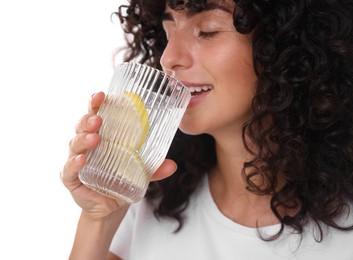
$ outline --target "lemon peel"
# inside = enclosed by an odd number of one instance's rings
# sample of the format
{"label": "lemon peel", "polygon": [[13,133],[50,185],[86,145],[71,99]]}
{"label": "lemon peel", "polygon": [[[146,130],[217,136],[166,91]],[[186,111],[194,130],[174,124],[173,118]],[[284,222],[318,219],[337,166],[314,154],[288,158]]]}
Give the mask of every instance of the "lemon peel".
{"label": "lemon peel", "polygon": [[[140,150],[146,139],[150,128],[150,125],[148,112],[144,103],[139,95],[133,92],[129,91],[124,91],[122,95],[122,98],[127,98],[128,100],[127,104],[125,105],[128,105],[128,109],[126,110],[130,117],[126,120],[133,120],[133,127],[138,129],[141,131],[137,131],[135,134],[134,138],[136,138],[135,142],[136,146],[135,149]],[[136,120],[139,124],[137,125],[135,124]],[[131,145],[130,148],[132,148]]]}

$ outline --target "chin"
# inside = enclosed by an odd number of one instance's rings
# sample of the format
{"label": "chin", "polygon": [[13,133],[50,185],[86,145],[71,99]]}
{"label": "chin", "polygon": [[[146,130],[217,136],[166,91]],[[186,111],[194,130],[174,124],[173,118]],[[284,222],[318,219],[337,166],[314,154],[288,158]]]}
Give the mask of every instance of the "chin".
{"label": "chin", "polygon": [[204,129],[202,129],[196,125],[194,124],[187,124],[182,122],[179,126],[179,130],[185,134],[190,135],[198,135],[203,134],[205,133]]}

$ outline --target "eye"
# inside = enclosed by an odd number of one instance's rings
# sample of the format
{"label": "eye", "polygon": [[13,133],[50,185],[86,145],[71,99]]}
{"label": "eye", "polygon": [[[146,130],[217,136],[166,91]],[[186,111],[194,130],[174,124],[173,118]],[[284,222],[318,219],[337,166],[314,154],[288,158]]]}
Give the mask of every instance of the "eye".
{"label": "eye", "polygon": [[214,37],[218,35],[219,33],[218,31],[214,31],[208,32],[201,31],[197,33],[197,37],[200,37],[205,39],[209,39]]}

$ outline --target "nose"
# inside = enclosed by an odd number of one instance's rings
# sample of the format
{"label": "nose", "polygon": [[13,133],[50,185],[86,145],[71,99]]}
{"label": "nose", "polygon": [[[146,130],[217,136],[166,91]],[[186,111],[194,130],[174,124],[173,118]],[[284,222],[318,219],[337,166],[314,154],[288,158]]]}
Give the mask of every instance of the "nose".
{"label": "nose", "polygon": [[192,48],[190,40],[188,40],[185,33],[182,33],[175,30],[170,37],[166,47],[163,52],[160,62],[163,69],[166,73],[172,76],[176,75],[178,71],[183,70],[189,68],[192,64]]}

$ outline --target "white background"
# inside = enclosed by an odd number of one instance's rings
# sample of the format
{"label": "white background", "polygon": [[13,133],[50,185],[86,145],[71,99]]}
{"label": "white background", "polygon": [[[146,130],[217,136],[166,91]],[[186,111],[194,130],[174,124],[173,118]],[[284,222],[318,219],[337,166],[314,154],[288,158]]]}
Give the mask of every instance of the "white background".
{"label": "white background", "polygon": [[125,1],[121,0],[63,0],[59,1],[37,0],[1,0],[0,9],[0,153],[0,259],[67,259],[70,251],[80,210],[62,184],[58,174],[66,160],[68,143],[73,135],[76,122],[86,111],[88,100],[94,92],[107,89],[113,70],[111,59],[114,48],[123,45],[122,31],[118,21],[112,22],[110,16]]}

